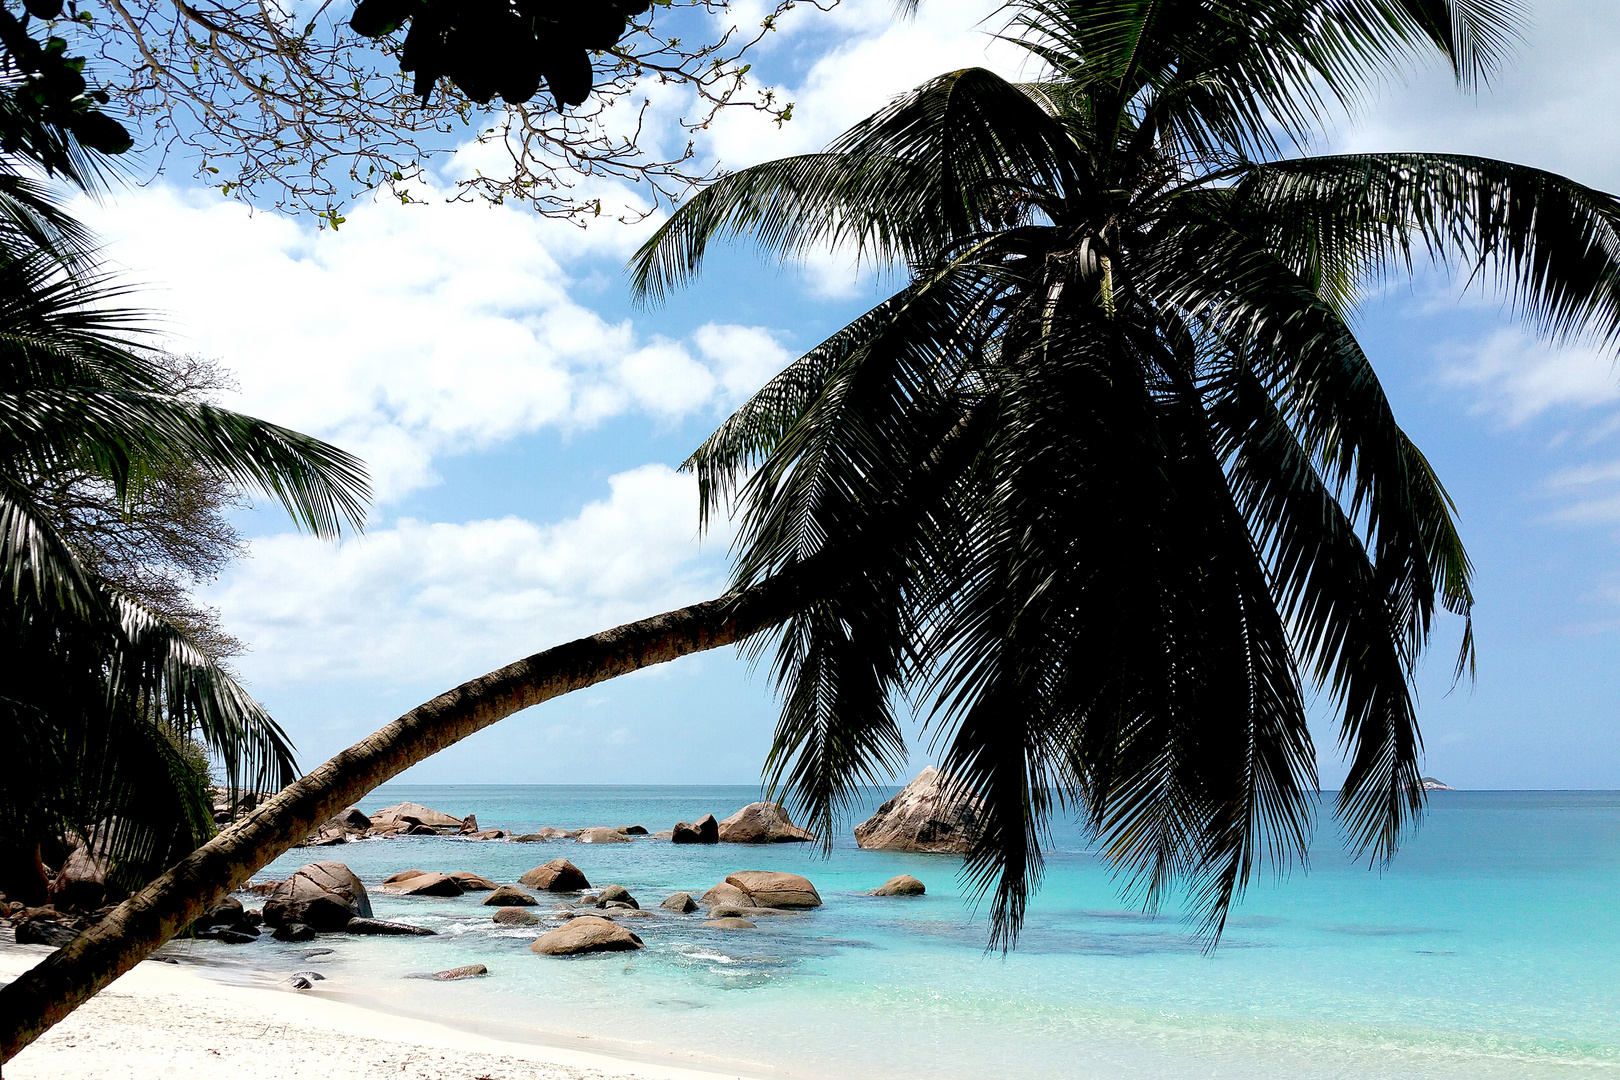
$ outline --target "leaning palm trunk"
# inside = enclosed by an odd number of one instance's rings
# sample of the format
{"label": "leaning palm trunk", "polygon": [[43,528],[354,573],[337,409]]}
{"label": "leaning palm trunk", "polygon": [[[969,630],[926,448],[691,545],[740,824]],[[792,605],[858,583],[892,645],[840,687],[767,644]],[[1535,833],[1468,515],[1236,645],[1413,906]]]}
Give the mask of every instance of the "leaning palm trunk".
{"label": "leaning palm trunk", "polygon": [[266,864],[295,845],[317,825],[410,766],[522,709],[625,673],[736,642],[784,621],[803,601],[809,578],[803,569],[725,596],[628,624],[540,652],[464,684],[420,706],[319,766],[145,887],[78,938],[0,990],[0,1063],[7,1061],[61,1019],[147,956]]}

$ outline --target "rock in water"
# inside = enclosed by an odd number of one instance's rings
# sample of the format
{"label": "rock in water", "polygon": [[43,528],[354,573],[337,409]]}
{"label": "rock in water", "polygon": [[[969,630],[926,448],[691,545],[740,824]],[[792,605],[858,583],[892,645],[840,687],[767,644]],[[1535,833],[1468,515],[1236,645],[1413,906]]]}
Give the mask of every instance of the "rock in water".
{"label": "rock in water", "polygon": [[375,812],[369,816],[372,828],[378,830],[391,829],[400,825],[403,819],[408,818],[435,831],[459,832],[463,824],[463,819],[413,803],[405,802]]}
{"label": "rock in water", "polygon": [[522,889],[508,885],[502,885],[497,888],[483,901],[483,905],[500,907],[517,906],[531,906],[538,903],[534,897]]}
{"label": "rock in water", "polygon": [[566,859],[557,859],[532,869],[521,876],[519,881],[528,887],[553,892],[579,891],[590,887],[589,882],[580,870]]}
{"label": "rock in water", "polygon": [[411,869],[393,874],[383,879],[381,884],[385,886],[394,885],[401,883],[411,878],[423,876],[426,872],[419,869]]}
{"label": "rock in water", "polygon": [[970,849],[979,828],[981,806],[978,799],[953,790],[946,776],[930,765],[895,796],[884,803],[872,817],[855,828],[854,834],[859,846],[864,849],[963,854]]}
{"label": "rock in water", "polygon": [[925,887],[921,881],[910,875],[902,874],[891,879],[872,892],[873,896],[903,896],[924,895]]}
{"label": "rock in water", "polygon": [[763,843],[810,842],[815,839],[811,833],[792,824],[785,810],[780,804],[769,802],[756,802],[744,807],[720,823],[717,830],[718,841],[730,843]]}
{"label": "rock in water", "polygon": [[579,830],[575,837],[581,843],[624,843],[631,842],[631,837],[625,832],[614,828],[594,827]]}
{"label": "rock in water", "polygon": [[434,973],[431,978],[442,981],[451,981],[488,975],[488,968],[482,964],[472,964]]}
{"label": "rock in water", "polygon": [[15,930],[15,939],[18,944],[32,944],[47,945],[53,948],[61,948],[76,939],[79,934],[79,930],[67,923],[44,917],[37,917],[18,921]]}
{"label": "rock in water", "polygon": [[343,928],[344,932],[365,935],[422,936],[431,936],[437,934],[434,930],[402,923],[368,918],[356,918],[350,920]]}
{"label": "rock in water", "polygon": [[713,814],[707,814],[695,823],[679,822],[674,826],[670,838],[673,843],[690,844],[711,844],[719,842],[719,826]]}
{"label": "rock in water", "polygon": [[344,864],[337,862],[322,862],[303,866],[273,891],[264,904],[264,922],[273,928],[299,921],[319,931],[341,930],[352,918],[371,918],[373,913],[366,890],[356,875]]}
{"label": "rock in water", "polygon": [[470,871],[453,871],[448,875],[459,883],[466,891],[474,891],[487,892],[495,890],[499,886],[494,881]]}
{"label": "rock in water", "polygon": [[699,902],[708,907],[722,906],[747,907],[754,906],[752,899],[747,892],[728,882],[723,881],[712,887],[701,896]]}
{"label": "rock in water", "polygon": [[766,908],[808,908],[821,906],[822,902],[816,889],[808,879],[796,874],[771,871],[744,871],[726,876],[726,883],[740,889],[750,897],[751,906]]}
{"label": "rock in water", "polygon": [[633,836],[643,836],[648,835],[648,830],[643,826],[639,824],[621,828],[626,835]]}
{"label": "rock in water", "polygon": [[402,895],[410,895],[444,897],[460,896],[466,891],[456,879],[441,873],[427,873],[410,877],[391,887],[393,891]]}
{"label": "rock in water", "polygon": [[537,925],[542,921],[539,917],[521,907],[501,907],[491,919],[497,924],[514,926]]}
{"label": "rock in water", "polygon": [[644,948],[643,940],[627,929],[601,917],[586,915],[569,920],[565,925],[543,935],[530,945],[531,951],[546,955],[569,955],[600,951],[623,951]]}
{"label": "rock in water", "polygon": [[726,929],[757,929],[757,924],[747,919],[738,917],[722,917],[704,921],[703,926],[711,928]]}
{"label": "rock in water", "polygon": [[312,927],[300,922],[290,922],[277,927],[271,934],[276,940],[291,942],[299,942],[313,940],[316,936],[316,932]]}
{"label": "rock in water", "polygon": [[632,908],[639,909],[639,904],[635,899],[624,887],[617,885],[610,885],[603,888],[598,895],[596,901],[596,907],[604,908],[613,903],[625,904]]}
{"label": "rock in water", "polygon": [[470,814],[463,819],[458,832],[465,835],[480,832],[475,815]]}
{"label": "rock in water", "polygon": [[676,892],[661,902],[660,907],[680,913],[687,913],[697,910],[698,905],[687,892]]}

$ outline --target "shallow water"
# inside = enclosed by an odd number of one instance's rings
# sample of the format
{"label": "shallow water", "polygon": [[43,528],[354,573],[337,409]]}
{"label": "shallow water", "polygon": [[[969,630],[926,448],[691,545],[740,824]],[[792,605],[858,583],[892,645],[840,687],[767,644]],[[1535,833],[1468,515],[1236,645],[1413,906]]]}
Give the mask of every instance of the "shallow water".
{"label": "shallow water", "polygon": [[[846,830],[827,859],[803,845],[683,847],[644,838],[631,844],[518,844],[415,837],[291,851],[258,877],[283,876],[308,860],[341,859],[371,886],[376,915],[434,927],[439,937],[378,939],[329,935],[312,945],[190,943],[184,951],[278,971],[315,967],[344,991],[407,1012],[503,1034],[586,1035],[649,1051],[665,1047],[794,1076],[995,1078],[1033,1069],[1064,1077],[1620,1078],[1620,932],[1615,903],[1620,880],[1620,792],[1436,793],[1424,826],[1383,874],[1350,861],[1326,827],[1306,873],[1256,881],[1212,954],[1173,916],[1148,917],[1131,908],[1078,829],[1059,827],[1025,933],[1013,955],[986,954],[987,925],[963,897],[954,858],[859,851]],[[574,861],[596,885],[623,884],[649,909],[675,889],[697,894],[737,869],[785,869],[811,877],[826,903],[811,914],[762,920],[759,931],[705,930],[698,915],[633,921],[646,950],[563,959],[531,955],[534,928],[498,929],[477,894],[451,900],[390,897],[374,888],[383,876],[408,868],[475,871],[503,883],[559,855]],[[407,799],[509,830],[640,824],[653,831],[712,812],[721,817],[759,795],[751,788],[387,786],[361,804],[368,810]],[[405,974],[485,962],[492,977],[447,985],[406,980]],[[922,878],[929,892],[922,898],[874,898],[863,894],[899,872]],[[312,947],[334,952],[305,960]]]}

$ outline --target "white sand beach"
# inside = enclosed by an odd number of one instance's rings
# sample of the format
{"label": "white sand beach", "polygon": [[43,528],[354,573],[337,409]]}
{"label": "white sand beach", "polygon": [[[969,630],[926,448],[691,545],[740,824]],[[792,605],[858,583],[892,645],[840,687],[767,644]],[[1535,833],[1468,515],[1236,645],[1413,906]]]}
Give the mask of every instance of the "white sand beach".
{"label": "white sand beach", "polygon": [[[144,961],[4,1066],[3,1080],[151,1080],[172,1077],[237,1080],[577,1080],[755,1080],[755,1076],[679,1062],[636,1061],[588,1049],[511,1042],[366,1009],[314,990],[300,991],[242,987],[217,982],[186,966]],[[0,982],[8,982],[51,952],[44,946],[0,945]]]}

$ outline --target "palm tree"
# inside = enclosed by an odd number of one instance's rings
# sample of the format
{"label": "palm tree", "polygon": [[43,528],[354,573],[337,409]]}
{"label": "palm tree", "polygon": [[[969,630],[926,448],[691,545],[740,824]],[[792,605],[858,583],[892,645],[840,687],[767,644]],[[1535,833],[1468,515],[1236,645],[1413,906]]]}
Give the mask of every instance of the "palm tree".
{"label": "palm tree", "polygon": [[[1009,945],[1039,871],[1039,836],[1056,806],[1077,806],[1151,900],[1182,882],[1211,935],[1262,854],[1282,862],[1303,851],[1312,803],[1314,757],[1299,705],[1308,680],[1338,703],[1352,771],[1339,805],[1364,851],[1385,858],[1421,804],[1410,680],[1438,609],[1470,614],[1469,568],[1443,488],[1396,422],[1346,318],[1360,286],[1425,254],[1498,281],[1546,335],[1613,337],[1620,317],[1620,203],[1536,169],[1436,154],[1290,157],[1332,107],[1352,101],[1387,67],[1438,47],[1466,86],[1489,72],[1511,39],[1513,7],[1495,0],[1163,0],[1105,4],[1025,1],[1010,31],[1045,68],[1042,80],[1019,86],[977,69],[942,75],[858,125],[823,153],[768,163],[721,180],[674,215],[636,259],[636,286],[653,299],[697,271],[712,238],[748,235],[784,257],[838,240],[908,274],[907,286],[790,366],[694,454],[706,516],[736,499],[744,518],[734,587],[726,596],[543,651],[423,704],[315,770],[170,870],[73,943],[0,992],[0,1054],[7,1058],[326,817],[411,764],[522,708],[652,663],[778,631],[775,668],[786,699],[768,771],[826,833],[854,781],[885,771],[901,748],[889,703],[902,691],[931,703],[948,770],[986,799],[989,823],[969,868],[994,897],[995,940]],[[1473,661],[1466,629],[1459,669]]]}
{"label": "palm tree", "polygon": [[9,662],[0,689],[0,716],[14,745],[0,772],[0,881],[11,900],[45,901],[40,845],[71,831],[108,864],[109,883],[128,890],[151,878],[214,834],[206,749],[218,759],[230,789],[281,787],[296,777],[292,748],[282,730],[234,680],[185,636],[83,565],[34,495],[48,480],[68,474],[105,484],[119,500],[133,500],[146,485],[179,467],[204,470],[242,488],[270,492],[315,533],[333,537],[344,517],[359,525],[368,487],[359,461],[318,440],[173,393],[141,328],[142,314],[118,307],[120,287],[95,269],[94,243],[42,183],[16,171],[22,159],[86,190],[95,190],[102,161],[57,126],[25,123],[0,106],[9,155],[0,166],[0,581],[0,639]]}

